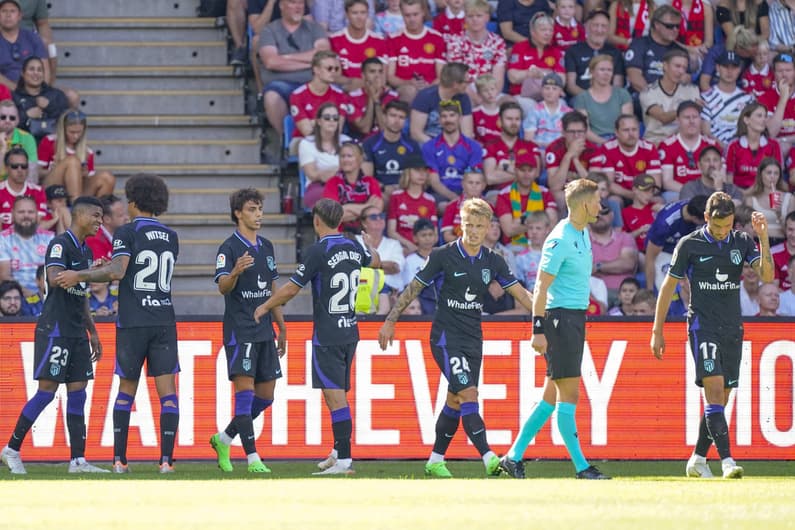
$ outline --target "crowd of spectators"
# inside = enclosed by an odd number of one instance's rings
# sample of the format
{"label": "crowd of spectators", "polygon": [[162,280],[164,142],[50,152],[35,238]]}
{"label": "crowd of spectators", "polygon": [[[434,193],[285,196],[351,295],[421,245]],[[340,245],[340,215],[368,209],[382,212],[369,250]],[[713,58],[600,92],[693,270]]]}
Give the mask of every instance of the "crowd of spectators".
{"label": "crowd of spectators", "polygon": [[[736,228],[748,231],[750,210],[762,211],[768,219],[776,264],[777,314],[792,316],[790,259],[795,252],[795,200],[790,183],[795,167],[792,146],[795,135],[795,64],[792,53],[795,20],[783,0],[736,1],[566,0],[351,0],[328,2],[305,0],[249,1],[247,16],[255,37],[251,52],[269,123],[280,133],[289,114],[295,127],[287,152],[298,154],[299,169],[304,176],[303,205],[308,210],[321,195],[341,201],[345,208],[344,229],[365,232],[391,250],[402,248],[381,274],[368,274],[360,310],[383,314],[434,246],[454,240],[460,233],[458,207],[467,197],[484,196],[495,209],[491,247],[505,256],[525,286],[532,289],[543,239],[566,210],[562,193],[567,181],[586,177],[598,182],[604,207],[590,231],[594,252],[591,314],[649,314],[677,240],[702,225],[705,197],[718,189],[729,193],[737,202]],[[772,288],[743,282],[744,315],[769,314],[757,301]],[[487,312],[518,311],[496,287]],[[419,298],[422,313],[432,312],[435,285]],[[688,294],[684,285],[671,312],[684,315]]]}

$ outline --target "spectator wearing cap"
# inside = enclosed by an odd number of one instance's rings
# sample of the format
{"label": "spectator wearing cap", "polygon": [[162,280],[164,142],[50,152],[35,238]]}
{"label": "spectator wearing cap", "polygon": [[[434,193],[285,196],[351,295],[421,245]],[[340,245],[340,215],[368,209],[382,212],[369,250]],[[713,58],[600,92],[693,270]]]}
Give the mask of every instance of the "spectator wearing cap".
{"label": "spectator wearing cap", "polygon": [[609,30],[609,14],[600,8],[590,12],[585,19],[585,40],[574,45],[566,50],[564,58],[566,74],[566,90],[570,96],[575,96],[589,88],[591,84],[591,74],[589,68],[590,60],[597,55],[610,55],[613,59],[614,68],[612,84],[617,87],[624,87],[625,71],[623,55],[617,48],[607,42]]}
{"label": "spectator wearing cap", "polygon": [[433,196],[426,192],[428,185],[428,172],[425,162],[420,153],[415,152],[405,158],[401,175],[397,190],[392,193],[389,199],[389,206],[387,218],[387,236],[400,242],[406,255],[416,250],[416,246],[413,240],[413,228],[418,219],[428,219],[435,223],[437,223],[436,202]]}
{"label": "spectator wearing cap", "polygon": [[38,56],[44,63],[44,80],[50,82],[50,74],[47,50],[41,38],[32,31],[21,28],[22,10],[20,3],[16,0],[0,0],[0,84],[4,85],[10,90],[14,89],[21,74],[23,62],[30,56]]}
{"label": "spectator wearing cap", "polygon": [[676,133],[678,129],[677,108],[683,101],[699,101],[700,96],[698,87],[690,83],[691,78],[687,71],[689,59],[687,53],[678,47],[665,53],[662,60],[662,77],[650,84],[644,91],[639,94],[639,100],[645,126],[644,139],[656,145]]}
{"label": "spectator wearing cap", "polygon": [[310,81],[313,75],[312,62],[316,51],[329,50],[330,44],[322,27],[316,23],[304,18],[305,0],[279,0],[281,18],[274,20],[262,29],[259,39],[259,57],[263,67],[261,74],[263,85],[263,99],[266,117],[280,138],[283,133],[283,121],[288,112],[291,94],[302,84]]}
{"label": "spectator wearing cap", "polygon": [[773,61],[773,66],[776,83],[774,87],[759,99],[766,107],[770,115],[767,122],[767,129],[771,136],[778,139],[782,144],[783,152],[788,152],[795,136],[795,69],[794,56],[790,53],[778,53]]}
{"label": "spectator wearing cap", "polygon": [[616,119],[621,115],[633,113],[633,101],[627,90],[622,87],[615,87],[612,83],[614,68],[611,55],[601,54],[590,59],[589,68],[592,78],[590,87],[573,98],[572,106],[583,113],[589,118],[590,128],[588,139],[595,144],[602,144],[614,136],[614,130]]}
{"label": "spectator wearing cap", "polygon": [[384,109],[384,127],[378,132],[368,137],[362,145],[365,159],[363,166],[364,173],[375,176],[387,194],[397,187],[407,156],[421,154],[420,145],[415,141],[404,131],[409,112],[409,104],[399,100],[395,100],[387,103]]}
{"label": "spectator wearing cap", "polygon": [[701,134],[701,107],[693,101],[683,101],[677,108],[677,119],[679,126],[678,132],[660,143],[659,150],[662,167],[662,181],[663,195],[666,201],[676,200],[683,185],[690,181],[697,179],[702,175],[698,163],[701,152],[708,147],[717,147],[717,141]]}
{"label": "spectator wearing cap", "polygon": [[661,5],[655,9],[651,19],[651,27],[648,35],[633,40],[625,54],[625,63],[628,82],[632,90],[638,93],[642,92],[652,83],[663,76],[662,61],[665,53],[673,49],[684,49],[677,41],[682,19],[681,13],[669,5]]}
{"label": "spectator wearing cap", "polygon": [[509,101],[500,105],[498,124],[500,131],[500,137],[486,145],[483,166],[487,181],[488,189],[498,191],[507,183],[514,181],[515,177],[515,161],[519,153],[529,153],[535,160],[534,166],[540,169],[541,153],[538,147],[533,141],[520,139],[522,120],[522,109],[515,101]]}
{"label": "spectator wearing cap", "polygon": [[617,298],[619,286],[624,278],[635,274],[639,265],[638,250],[634,239],[620,228],[613,227],[613,210],[604,202],[595,222],[591,223],[589,231],[593,256],[593,276],[601,279],[605,282],[611,300]]}
{"label": "spectator wearing cap", "polygon": [[556,224],[558,218],[557,205],[552,195],[547,188],[539,185],[537,181],[540,170],[537,155],[532,150],[522,149],[517,152],[515,162],[515,177],[513,182],[500,190],[496,200],[495,213],[498,218],[502,232],[502,243],[509,246],[513,253],[517,253],[526,249],[528,245],[526,219],[531,212],[538,211],[545,211],[552,225]]}
{"label": "spectator wearing cap", "polygon": [[65,187],[61,185],[50,185],[45,189],[46,197],[46,202],[49,214],[56,222],[50,229],[57,234],[64,233],[71,225],[71,211],[68,204],[67,192]]}
{"label": "spectator wearing cap", "polygon": [[442,127],[442,133],[423,144],[421,150],[427,166],[430,170],[430,182],[441,212],[446,206],[448,202],[457,200],[462,190],[462,178],[466,170],[470,168],[482,171],[482,162],[483,154],[482,146],[472,139],[461,132],[461,108],[458,102],[451,101],[440,104],[440,120]]}
{"label": "spectator wearing cap", "polygon": [[742,204],[743,198],[742,190],[727,181],[726,170],[722,166],[723,162],[721,152],[716,146],[708,146],[701,151],[698,159],[699,169],[701,174],[700,178],[690,181],[683,186],[679,196],[679,200],[687,200],[698,195],[704,195],[709,196],[714,193],[720,191],[730,195],[736,205]]}
{"label": "spectator wearing cap", "polygon": [[651,227],[656,213],[663,207],[662,203],[652,201],[659,188],[657,182],[654,177],[646,173],[641,173],[634,177],[632,183],[632,200],[631,204],[623,208],[621,212],[624,228],[635,240],[639,252],[644,252],[646,244],[646,235]]}
{"label": "spectator wearing cap", "polygon": [[717,59],[726,51],[734,51],[741,61],[741,75],[752,63],[760,45],[764,41],[752,30],[741,25],[734,28],[731,33],[727,34],[725,42],[714,45],[704,57],[699,76],[698,83],[702,92],[706,91],[713,85],[717,83]]}
{"label": "spectator wearing cap", "polygon": [[543,154],[548,145],[562,136],[562,117],[572,110],[563,99],[563,81],[557,73],[548,73],[542,80],[542,100],[534,105],[523,121],[524,138],[537,144]]}
{"label": "spectator wearing cap", "polygon": [[36,291],[35,271],[38,266],[44,264],[46,248],[54,236],[53,232],[42,229],[39,225],[36,201],[29,196],[20,196],[15,199],[12,212],[12,226],[0,232],[0,281],[14,279],[23,286],[23,295],[28,296]]}
{"label": "spectator wearing cap", "polygon": [[701,99],[704,103],[701,114],[703,129],[704,134],[714,137],[725,147],[736,135],[738,119],[746,105],[754,101],[754,96],[745,92],[737,86],[742,62],[739,56],[733,51],[724,51],[717,59],[718,83],[707,91],[701,94]]}
{"label": "spectator wearing cap", "polygon": [[8,174],[8,179],[0,183],[0,219],[3,231],[12,225],[11,215],[16,197],[27,196],[34,198],[43,228],[48,229],[55,223],[44,219],[51,219],[47,206],[47,201],[44,190],[39,186],[31,182],[28,178],[28,168],[29,164],[26,152],[19,146],[14,146],[5,153],[4,164]]}
{"label": "spectator wearing cap", "polygon": [[609,189],[614,198],[620,198],[620,202],[632,200],[633,196],[632,186],[634,177],[639,174],[646,174],[655,179],[655,184],[659,187],[661,180],[661,166],[658,152],[654,145],[640,138],[639,123],[637,117],[632,113],[620,115],[614,122],[615,138],[603,144],[599,149],[598,155],[590,167],[594,171],[600,171],[606,174],[609,180]]}
{"label": "spectator wearing cap", "polygon": [[440,121],[440,105],[444,102],[456,102],[461,110],[460,126],[462,133],[471,138],[475,137],[474,132],[471,101],[466,92],[468,83],[467,76],[468,65],[461,63],[446,63],[441,70],[438,85],[434,84],[420,90],[413,101],[410,119],[410,132],[412,138],[421,145],[441,133],[442,127]]}
{"label": "spectator wearing cap", "polygon": [[476,79],[481,75],[489,74],[494,77],[498,94],[503,91],[506,63],[506,43],[503,38],[487,29],[487,25],[490,15],[490,4],[485,0],[469,0],[465,5],[466,21],[464,34],[453,36],[447,41],[447,61],[452,62],[457,62],[469,65],[467,79],[468,85],[467,92],[474,105],[480,105],[481,101],[475,83]]}

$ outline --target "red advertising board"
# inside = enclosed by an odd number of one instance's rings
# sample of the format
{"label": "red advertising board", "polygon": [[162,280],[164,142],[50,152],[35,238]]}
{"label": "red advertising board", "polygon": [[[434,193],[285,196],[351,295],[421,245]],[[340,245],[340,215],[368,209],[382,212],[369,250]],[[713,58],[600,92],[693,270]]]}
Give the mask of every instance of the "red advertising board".
{"label": "red advertising board", "polygon": [[[667,352],[664,361],[655,360],[648,349],[650,322],[589,322],[580,401],[577,412],[579,434],[586,456],[596,459],[681,459],[687,457],[696,438],[701,410],[700,393],[692,382],[694,369],[686,347],[684,323],[666,325]],[[353,417],[353,454],[355,458],[426,458],[433,444],[435,419],[447,389],[430,354],[428,322],[399,322],[393,346],[383,353],[376,343],[379,322],[363,322],[352,378],[354,388],[349,395]],[[727,409],[735,456],[739,459],[795,459],[795,335],[792,322],[746,324],[740,383]],[[227,377],[220,322],[179,322],[178,329],[181,372],[178,383],[181,416],[175,456],[179,459],[208,459],[214,456],[206,440],[230,421],[234,397]],[[311,353],[311,322],[288,322],[288,347],[274,405],[255,423],[259,450],[265,459],[325,457],[332,444],[330,421],[319,391],[311,388],[309,361]],[[481,408],[493,450],[504,453],[541,394],[546,364],[530,348],[527,322],[484,322],[484,357],[480,388]],[[20,410],[37,387],[31,377],[33,360],[33,323],[1,324],[0,332],[0,442],[11,433]],[[112,458],[112,402],[118,388],[114,375],[114,325],[99,324],[106,355],[96,367],[96,381],[89,386],[87,457],[96,460]],[[62,387],[53,403],[43,412],[22,448],[26,460],[68,460],[69,453],[65,422],[65,391]],[[131,459],[157,459],[159,403],[151,379],[140,386],[132,416],[129,442]],[[526,453],[528,458],[566,458],[566,450],[552,422],[544,427]],[[472,458],[478,456],[461,428],[448,452],[450,458]]]}

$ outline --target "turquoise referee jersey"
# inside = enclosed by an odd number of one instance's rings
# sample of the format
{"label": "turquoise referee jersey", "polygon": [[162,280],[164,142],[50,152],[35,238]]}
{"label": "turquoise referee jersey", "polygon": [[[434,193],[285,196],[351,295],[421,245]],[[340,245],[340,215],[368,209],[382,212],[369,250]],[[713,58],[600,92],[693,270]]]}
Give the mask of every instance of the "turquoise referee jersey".
{"label": "turquoise referee jersey", "polygon": [[571,221],[567,218],[557,224],[544,242],[539,270],[555,276],[554,280],[548,290],[546,309],[561,308],[579,310],[586,310],[589,304],[590,286],[590,280],[592,269],[592,253],[590,239],[587,228],[579,231],[572,226]]}

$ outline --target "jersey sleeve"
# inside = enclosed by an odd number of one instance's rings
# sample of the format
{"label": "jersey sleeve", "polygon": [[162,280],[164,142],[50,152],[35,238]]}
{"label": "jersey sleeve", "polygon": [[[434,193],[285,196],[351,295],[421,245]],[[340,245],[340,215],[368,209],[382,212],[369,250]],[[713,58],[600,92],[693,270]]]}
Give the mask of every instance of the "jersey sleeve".
{"label": "jersey sleeve", "polygon": [[519,282],[512,273],[505,259],[495,253],[494,256],[494,264],[493,266],[494,278],[504,290]]}
{"label": "jersey sleeve", "polygon": [[629,49],[625,53],[624,59],[625,61],[625,66],[627,69],[633,67],[643,70],[643,63],[645,52],[644,40],[640,39],[636,39],[632,41]]}
{"label": "jersey sleeve", "polygon": [[420,283],[427,287],[433,283],[436,276],[443,271],[443,266],[441,257],[441,253],[446,247],[441,247],[443,248],[433,250],[423,266],[417,273],[415,277]]}
{"label": "jersey sleeve", "polygon": [[366,246],[362,244],[357,241],[353,241],[361,250],[363,256],[361,266],[364,267],[369,267],[372,262],[372,255],[369,251]]}
{"label": "jersey sleeve", "polygon": [[231,275],[237,259],[230,245],[229,246],[225,241],[219,248],[217,253],[216,260],[215,275],[214,280],[217,284],[221,276]]}
{"label": "jersey sleeve", "polygon": [[539,270],[554,276],[557,276],[565,258],[565,253],[563,249],[563,240],[559,238],[550,238],[545,241],[542,251],[541,259],[539,265]]}
{"label": "jersey sleeve", "polygon": [[273,246],[272,242],[266,240],[260,239],[260,244],[267,247],[266,265],[271,273],[272,281],[280,278],[277,268],[275,257],[275,250]]}
{"label": "jersey sleeve", "polygon": [[674,250],[670,267],[667,274],[677,279],[683,279],[686,274],[689,262],[689,258],[688,239],[683,238],[679,240]]}
{"label": "jersey sleeve", "polygon": [[124,225],[116,230],[114,234],[113,245],[112,259],[114,259],[118,256],[131,256],[132,254],[133,239],[134,235],[130,229],[129,225]]}
{"label": "jersey sleeve", "polygon": [[45,258],[45,268],[48,268],[52,266],[58,266],[66,269],[67,258],[66,254],[67,250],[60,238],[55,238],[49,244]]}
{"label": "jersey sleeve", "polygon": [[757,246],[755,242],[748,234],[741,232],[737,234],[742,238],[745,246],[745,260],[748,264],[752,264],[761,259],[761,255]]}
{"label": "jersey sleeve", "polygon": [[319,247],[314,245],[308,249],[303,263],[299,264],[295,272],[290,279],[290,281],[302,288],[316,276],[318,272],[318,265],[322,260],[322,256],[317,255]]}

